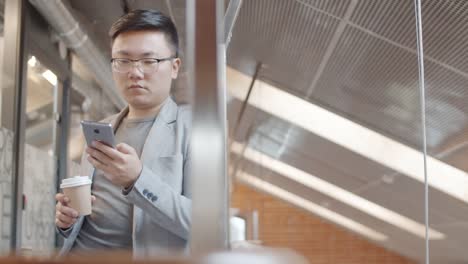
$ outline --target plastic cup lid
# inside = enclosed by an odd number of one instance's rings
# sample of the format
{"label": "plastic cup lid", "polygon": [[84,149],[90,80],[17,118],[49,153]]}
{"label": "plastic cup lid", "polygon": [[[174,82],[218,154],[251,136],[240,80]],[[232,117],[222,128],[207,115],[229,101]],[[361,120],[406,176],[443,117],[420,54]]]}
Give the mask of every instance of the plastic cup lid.
{"label": "plastic cup lid", "polygon": [[67,188],[80,186],[84,185],[91,184],[91,181],[88,176],[74,176],[76,177],[67,178],[62,180],[62,182],[60,186],[60,188]]}

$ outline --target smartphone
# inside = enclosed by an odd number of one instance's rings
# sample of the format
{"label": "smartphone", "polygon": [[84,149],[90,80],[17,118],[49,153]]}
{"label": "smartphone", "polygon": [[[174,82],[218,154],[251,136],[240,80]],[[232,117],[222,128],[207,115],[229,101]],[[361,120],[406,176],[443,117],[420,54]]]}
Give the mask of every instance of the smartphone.
{"label": "smartphone", "polygon": [[92,141],[98,141],[111,147],[115,148],[116,144],[115,140],[114,133],[111,123],[97,122],[83,120],[81,123],[85,138],[88,146],[92,146]]}

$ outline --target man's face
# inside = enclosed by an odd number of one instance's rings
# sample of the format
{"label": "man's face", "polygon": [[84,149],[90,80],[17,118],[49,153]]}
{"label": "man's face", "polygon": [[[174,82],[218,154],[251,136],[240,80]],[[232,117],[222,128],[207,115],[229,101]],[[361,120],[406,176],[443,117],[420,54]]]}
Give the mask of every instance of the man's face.
{"label": "man's face", "polygon": [[[144,73],[139,67],[134,66],[127,72],[121,72],[113,71],[114,80],[121,93],[130,106],[137,109],[150,109],[158,106],[169,96],[172,80],[177,77],[180,64],[180,59],[171,59],[173,60],[162,61],[158,63],[157,71],[148,73]],[[164,33],[156,31],[131,31],[119,34],[115,39],[112,46],[112,58],[122,58],[135,60],[145,58],[152,58],[161,59],[171,57],[175,55],[169,43],[166,39]]]}

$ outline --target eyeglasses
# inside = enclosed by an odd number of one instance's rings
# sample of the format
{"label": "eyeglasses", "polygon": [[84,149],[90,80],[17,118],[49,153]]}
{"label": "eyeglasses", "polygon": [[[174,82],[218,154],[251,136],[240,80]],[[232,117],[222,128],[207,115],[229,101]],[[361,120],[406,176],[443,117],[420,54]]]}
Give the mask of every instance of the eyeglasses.
{"label": "eyeglasses", "polygon": [[169,57],[161,59],[153,58],[143,58],[134,60],[125,58],[111,58],[111,62],[113,70],[120,73],[126,73],[130,71],[134,66],[138,68],[141,72],[146,73],[152,73],[157,72],[160,62],[171,60],[177,57]]}

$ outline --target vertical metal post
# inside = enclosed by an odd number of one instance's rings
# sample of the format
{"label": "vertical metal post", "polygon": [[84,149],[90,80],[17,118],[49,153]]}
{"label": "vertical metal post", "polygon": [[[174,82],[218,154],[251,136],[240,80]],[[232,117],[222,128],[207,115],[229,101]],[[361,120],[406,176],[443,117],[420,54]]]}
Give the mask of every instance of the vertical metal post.
{"label": "vertical metal post", "polygon": [[[56,121],[57,123],[56,127],[57,133],[56,131],[57,138],[54,139],[56,143],[55,152],[57,160],[56,188],[56,192],[60,192],[60,183],[63,179],[67,177],[68,167],[68,144],[70,124],[70,97],[72,86],[72,80],[71,76],[67,76],[65,80],[58,90],[58,106],[57,113],[58,113]],[[55,240],[55,244],[57,248],[63,244],[63,237],[56,233]],[[72,57],[68,56],[69,60]]]}
{"label": "vertical metal post", "polygon": [[[70,106],[72,83],[72,75],[62,76],[66,78],[60,86],[59,84],[58,91],[57,106],[55,117],[56,115],[56,138],[54,138],[56,143],[55,152],[57,156],[58,161],[57,168],[58,172],[57,179],[57,191],[59,191],[59,184],[63,178],[67,178],[68,166],[68,144],[70,125]],[[71,60],[71,56],[67,56],[68,60]],[[68,66],[71,67],[71,63],[68,63]],[[72,71],[68,71],[69,73]]]}
{"label": "vertical metal post", "polygon": [[12,249],[19,249],[21,245],[21,235],[23,183],[25,123],[24,115],[26,100],[27,49],[26,44],[26,35],[27,2],[24,0],[6,0],[5,4],[4,23],[4,45],[2,97],[2,117],[1,122],[2,126],[14,132],[12,179],[12,189],[11,220],[10,224],[11,232],[11,236],[10,245]]}
{"label": "vertical metal post", "polygon": [[424,179],[424,208],[425,230],[425,263],[428,264],[430,263],[430,255],[429,238],[428,234],[429,230],[429,191],[427,169],[427,140],[426,127],[425,104],[425,95],[424,58],[422,29],[421,0],[414,0],[415,13],[416,23],[417,45],[418,62],[419,76],[419,82],[421,109],[422,135],[423,147],[422,145],[423,153]]}
{"label": "vertical metal post", "polygon": [[226,166],[226,104],[225,69],[224,22],[224,1],[191,1],[187,2],[187,38],[188,44],[187,57],[189,73],[189,87],[194,92],[192,134],[192,176],[194,180],[192,188],[193,196],[191,241],[192,254],[197,255],[203,255],[216,251],[227,249],[228,245],[228,184]]}
{"label": "vertical metal post", "polygon": [[222,239],[221,249],[225,249],[230,248],[230,203],[230,182],[228,178],[228,133],[227,110],[227,79],[226,75],[227,57],[227,47],[224,35],[225,35],[225,8],[223,0],[216,0],[216,40],[217,48],[218,88],[219,96],[218,100],[219,116],[219,120],[221,127],[220,131],[223,137],[223,142],[222,150],[224,154],[222,158],[224,158],[224,166],[222,169],[222,178],[220,188],[222,188],[222,192],[220,198],[222,202],[221,209],[221,232],[220,239]]}
{"label": "vertical metal post", "polygon": [[242,4],[242,0],[230,0],[227,8],[224,20],[224,26],[225,42],[226,50],[228,46],[232,35],[232,31],[234,27],[240,8]]}

